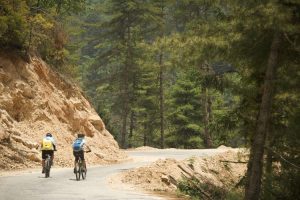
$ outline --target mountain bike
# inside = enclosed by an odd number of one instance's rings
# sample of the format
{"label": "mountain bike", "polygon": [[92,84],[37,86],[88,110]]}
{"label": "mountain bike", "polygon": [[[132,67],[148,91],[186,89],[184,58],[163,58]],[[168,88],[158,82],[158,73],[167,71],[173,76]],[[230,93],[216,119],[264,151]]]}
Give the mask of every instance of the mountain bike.
{"label": "mountain bike", "polygon": [[[86,166],[85,166],[83,161],[79,155],[78,160],[75,165],[75,170],[76,180],[79,181],[82,177],[82,180],[86,179],[87,169],[86,171]],[[90,151],[84,151],[88,153],[88,152],[92,152]]]}
{"label": "mountain bike", "polygon": [[50,154],[46,154],[45,165],[44,169],[45,173],[45,178],[48,178],[50,175],[50,170],[52,165],[51,156]]}

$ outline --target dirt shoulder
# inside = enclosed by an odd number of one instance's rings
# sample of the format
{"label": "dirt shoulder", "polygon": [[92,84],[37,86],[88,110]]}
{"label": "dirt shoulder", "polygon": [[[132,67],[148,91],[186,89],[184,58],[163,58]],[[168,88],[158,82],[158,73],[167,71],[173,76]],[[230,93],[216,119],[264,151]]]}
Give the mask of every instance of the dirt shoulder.
{"label": "dirt shoulder", "polygon": [[126,171],[118,174],[110,178],[109,183],[114,184],[121,185],[121,183],[127,187],[150,192],[155,192],[161,194],[176,194],[179,182],[186,178],[196,177],[201,182],[209,182],[214,184],[215,186],[229,189],[235,186],[245,174],[246,168],[246,152],[242,149],[236,149],[228,148],[228,150],[223,153],[214,156],[202,158],[200,157],[193,157],[180,161],[173,159],[160,159],[150,165]]}
{"label": "dirt shoulder", "polygon": [[156,151],[160,149],[158,149],[153,147],[147,146],[142,146],[140,147],[128,149],[124,150],[127,151]]}

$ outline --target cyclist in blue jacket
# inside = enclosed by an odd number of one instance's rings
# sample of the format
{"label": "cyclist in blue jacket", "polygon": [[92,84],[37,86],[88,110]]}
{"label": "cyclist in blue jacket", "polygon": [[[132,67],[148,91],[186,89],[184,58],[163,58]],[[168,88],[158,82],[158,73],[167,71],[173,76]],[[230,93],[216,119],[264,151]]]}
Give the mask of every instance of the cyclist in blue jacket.
{"label": "cyclist in blue jacket", "polygon": [[75,167],[77,162],[79,158],[80,157],[83,162],[86,170],[86,164],[84,156],[84,151],[86,147],[90,153],[91,150],[90,147],[86,145],[85,136],[84,134],[80,133],[73,143],[72,148],[73,146],[73,154],[75,158],[74,167],[74,174],[76,171]]}

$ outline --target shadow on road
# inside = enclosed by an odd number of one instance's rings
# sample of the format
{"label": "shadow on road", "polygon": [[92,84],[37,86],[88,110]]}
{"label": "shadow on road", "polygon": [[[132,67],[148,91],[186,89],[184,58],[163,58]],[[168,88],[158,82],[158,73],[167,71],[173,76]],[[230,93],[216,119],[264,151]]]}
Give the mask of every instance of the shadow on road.
{"label": "shadow on road", "polygon": [[69,180],[73,181],[77,181],[76,178],[70,178]]}
{"label": "shadow on road", "polygon": [[[42,178],[46,179],[45,176],[38,176],[38,178]],[[49,177],[47,179],[51,178],[53,177]]]}

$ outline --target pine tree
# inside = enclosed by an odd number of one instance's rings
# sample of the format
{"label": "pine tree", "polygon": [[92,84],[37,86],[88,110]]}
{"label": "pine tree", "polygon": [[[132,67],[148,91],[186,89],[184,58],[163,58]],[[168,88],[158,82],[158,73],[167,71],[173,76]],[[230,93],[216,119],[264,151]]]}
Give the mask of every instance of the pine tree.
{"label": "pine tree", "polygon": [[[104,21],[101,26],[102,32],[98,38],[98,44],[96,45],[98,49],[97,58],[94,67],[96,71],[101,72],[101,77],[99,77],[99,84],[108,83],[112,84],[111,88],[113,95],[113,116],[120,119],[121,126],[120,135],[120,144],[123,149],[127,147],[128,130],[130,137],[133,133],[136,122],[134,108],[137,101],[136,95],[138,74],[138,67],[137,63],[141,52],[137,45],[145,38],[149,37],[153,28],[156,17],[156,10],[150,2],[124,1],[107,1],[104,9],[105,13],[104,17]],[[150,23],[147,22],[151,19]]]}
{"label": "pine tree", "polygon": [[171,103],[174,111],[170,115],[171,125],[172,129],[170,137],[167,139],[170,146],[178,148],[198,148],[202,147],[202,143],[201,136],[203,133],[203,127],[199,126],[199,119],[201,116],[201,106],[199,102],[200,91],[193,81],[191,79],[188,74],[181,74],[177,81],[175,85],[172,89],[171,98]]}
{"label": "pine tree", "polygon": [[138,119],[137,121],[141,126],[141,133],[139,133],[143,135],[143,146],[157,146],[155,141],[155,137],[154,133],[157,128],[158,124],[158,117],[159,119],[158,112],[158,95],[157,78],[157,74],[155,68],[151,68],[151,66],[144,65],[143,69],[140,70],[139,77],[137,104],[136,110],[136,114]]}

